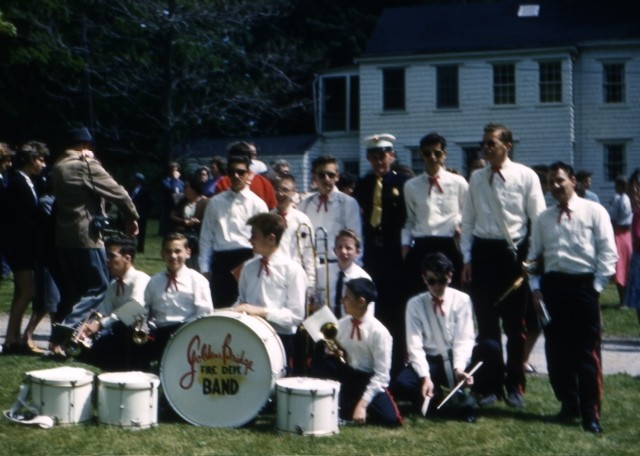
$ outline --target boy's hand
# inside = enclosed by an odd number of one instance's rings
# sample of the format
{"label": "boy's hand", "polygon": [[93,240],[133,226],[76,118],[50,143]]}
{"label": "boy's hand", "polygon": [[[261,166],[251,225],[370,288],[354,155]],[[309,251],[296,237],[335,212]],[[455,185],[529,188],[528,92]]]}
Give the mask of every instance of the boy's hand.
{"label": "boy's hand", "polygon": [[354,410],[353,417],[352,416],[353,420],[356,424],[364,424],[366,421],[366,413],[367,405],[368,405],[365,401],[361,400],[360,400],[356,406]]}

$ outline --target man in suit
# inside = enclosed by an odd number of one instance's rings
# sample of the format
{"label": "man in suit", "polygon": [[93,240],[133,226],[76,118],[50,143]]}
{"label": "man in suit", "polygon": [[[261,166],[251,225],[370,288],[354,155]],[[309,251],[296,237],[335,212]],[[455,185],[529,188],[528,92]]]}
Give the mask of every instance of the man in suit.
{"label": "man in suit", "polygon": [[[12,164],[12,158],[16,153],[5,143],[0,143],[0,211],[2,211],[3,195],[8,184],[8,180],[6,175]],[[0,279],[1,279],[10,274],[10,269],[3,253],[3,247],[2,245],[4,237],[1,232],[1,225],[0,228]]]}
{"label": "man in suit", "polygon": [[[61,300],[54,320],[68,327],[74,327],[88,316],[90,310],[96,308],[103,298],[108,284],[108,274],[103,239],[97,222],[104,213],[104,199],[117,206],[124,218],[126,235],[135,236],[138,231],[138,214],[133,203],[126,190],[115,181],[95,158],[91,150],[93,139],[87,128],[79,128],[69,131],[67,141],[69,148],[63,152],[56,162],[53,169],[53,183],[57,206],[56,210],[55,241],[58,257],[57,281],[60,289]],[[51,341],[54,354],[64,355],[59,346],[64,342],[65,332],[53,329]]]}
{"label": "man in suit", "polygon": [[[396,158],[393,144],[396,138],[388,133],[365,137],[364,144],[372,171],[357,182],[353,195],[358,202],[362,210],[364,254],[363,259],[363,267],[371,276],[378,290],[378,298],[376,302],[376,316],[389,330],[396,341],[404,341],[404,305],[407,297],[400,289],[403,261],[401,253],[402,232],[406,216],[403,192],[404,184],[409,177],[390,169]],[[402,367],[404,347],[402,343],[398,343],[394,345],[393,362],[393,372]]]}
{"label": "man in suit", "polygon": [[152,199],[149,191],[145,185],[145,176],[139,172],[133,174],[133,187],[130,192],[130,196],[137,211],[140,217],[138,222],[139,228],[139,232],[137,238],[137,245],[136,249],[138,253],[144,253],[144,249],[146,237],[147,222],[149,213],[152,205]]}

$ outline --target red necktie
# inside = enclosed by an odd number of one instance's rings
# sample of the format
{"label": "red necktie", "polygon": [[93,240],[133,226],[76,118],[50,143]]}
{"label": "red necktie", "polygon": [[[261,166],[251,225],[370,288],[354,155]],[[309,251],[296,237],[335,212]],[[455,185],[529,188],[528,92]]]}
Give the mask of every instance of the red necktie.
{"label": "red necktie", "polygon": [[506,181],[502,173],[501,172],[501,166],[499,165],[492,165],[491,168],[492,173],[490,177],[490,184],[492,183],[494,175],[497,174],[498,174],[503,181],[503,182],[507,182]]}
{"label": "red necktie", "polygon": [[557,222],[560,223],[561,221],[562,215],[566,213],[568,220],[571,220],[571,212],[569,208],[568,209],[568,204],[564,203],[566,204],[558,204],[559,212]]}
{"label": "red necktie", "polygon": [[319,195],[319,203],[317,208],[317,212],[320,212],[320,210],[323,204],[324,204],[325,213],[326,212],[328,212],[328,195]]}
{"label": "red necktie", "polygon": [[286,219],[287,213],[286,211],[282,211],[278,210],[277,213],[279,215],[284,219],[285,227],[286,229],[287,225],[287,221]]}
{"label": "red necktie", "polygon": [[362,340],[361,337],[360,327],[361,321],[354,318],[351,319],[352,326],[352,330],[350,336],[351,339],[353,339],[355,333],[357,336],[358,340]]}
{"label": "red necktie", "polygon": [[177,291],[178,291],[177,277],[175,273],[166,272],[167,281],[165,289],[165,292],[170,291],[172,284],[174,287],[176,292]]}
{"label": "red necktie", "polygon": [[124,295],[125,287],[124,288],[124,283],[122,278],[117,278],[117,285],[116,296],[120,296]]}
{"label": "red necktie", "polygon": [[433,310],[436,315],[439,312],[441,316],[445,315],[443,307],[444,300],[436,297],[432,295]]}
{"label": "red necktie", "polygon": [[432,187],[436,186],[441,194],[443,193],[443,190],[439,183],[439,177],[437,176],[428,176],[429,188],[429,195],[431,195]]}
{"label": "red necktie", "polygon": [[260,267],[258,272],[258,276],[259,278],[261,274],[263,269],[268,277],[270,275],[269,266],[269,260],[268,258],[263,256],[260,260]]}

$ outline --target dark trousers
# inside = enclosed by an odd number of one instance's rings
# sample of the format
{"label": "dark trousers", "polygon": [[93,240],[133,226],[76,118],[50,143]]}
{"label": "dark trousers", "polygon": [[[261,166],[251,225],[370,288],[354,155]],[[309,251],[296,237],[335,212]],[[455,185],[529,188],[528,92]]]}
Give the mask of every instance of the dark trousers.
{"label": "dark trousers", "polygon": [[511,293],[498,304],[497,301],[522,273],[521,261],[526,257],[526,243],[519,244],[517,257],[505,241],[474,238],[471,255],[472,259],[471,263],[472,271],[471,293],[478,326],[478,340],[493,340],[502,347],[501,338],[501,327],[507,337],[507,365],[501,363],[500,372],[504,372],[504,378],[496,384],[492,393],[503,396],[503,386],[506,386],[507,392],[524,394],[525,387],[524,360],[524,348],[526,339],[525,324],[526,301],[528,296],[526,283]]}
{"label": "dark trousers", "polygon": [[105,371],[110,372],[144,370],[148,370],[148,362],[141,358],[141,348],[133,342],[133,332],[131,328],[118,321],[109,329],[101,332],[93,343],[91,349],[83,351],[75,360],[93,365]]}
{"label": "dark trousers", "polygon": [[453,237],[427,236],[428,237],[415,238],[413,246],[405,259],[406,281],[407,279],[408,293],[407,298],[414,296],[417,294],[424,292],[426,286],[422,277],[422,261],[427,254],[439,252],[448,257],[453,262],[454,271],[451,286],[457,289],[461,289],[462,255]]}
{"label": "dark trousers", "polygon": [[210,283],[213,302],[216,308],[221,308],[228,307],[235,303],[238,297],[238,280],[233,276],[232,271],[246,261],[254,256],[252,249],[235,249],[227,251],[215,251],[213,257],[211,267],[211,278]]}
{"label": "dark trousers", "polygon": [[[362,397],[373,374],[353,369],[335,358],[319,354],[313,358],[311,373],[315,377],[335,380],[341,383],[339,400],[340,412],[340,417],[345,420],[352,420],[355,408]],[[386,388],[384,392],[376,393],[367,408],[367,423],[389,426],[402,425],[403,421],[394,399]]]}
{"label": "dark trousers", "polygon": [[557,273],[548,273],[542,277],[541,288],[551,319],[550,324],[545,327],[545,348],[550,382],[557,400],[574,410],[579,406],[584,420],[599,419],[602,388],[601,353],[601,318],[598,293],[593,289],[593,274],[576,275]]}

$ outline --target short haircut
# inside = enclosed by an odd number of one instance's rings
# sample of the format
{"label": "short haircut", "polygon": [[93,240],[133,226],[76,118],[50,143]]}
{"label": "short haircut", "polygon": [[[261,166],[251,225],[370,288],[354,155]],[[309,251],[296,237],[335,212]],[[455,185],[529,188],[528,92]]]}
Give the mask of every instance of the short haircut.
{"label": "short haircut", "polygon": [[368,304],[376,301],[378,294],[377,289],[373,281],[369,279],[365,278],[356,278],[346,282],[345,287],[353,294],[356,299],[364,298],[364,299]]}
{"label": "short haircut", "polygon": [[357,249],[360,250],[361,246],[361,242],[359,237],[356,232],[350,229],[343,229],[339,231],[339,232],[336,236],[334,241],[334,245],[337,244],[339,238],[344,237],[346,237],[354,240]]}
{"label": "short haircut", "polygon": [[248,225],[257,230],[265,236],[272,234],[275,236],[276,244],[279,245],[283,234],[286,228],[284,217],[274,213],[260,213],[251,217],[247,222]]}
{"label": "short haircut", "polygon": [[0,142],[0,160],[4,160],[3,159],[12,157],[15,153],[15,152],[8,144]]}
{"label": "short haircut", "polygon": [[223,173],[225,172],[225,168],[226,166],[224,158],[220,156],[216,156],[212,157],[209,163],[209,165],[215,164],[220,172]]}
{"label": "short haircut", "polygon": [[105,247],[108,251],[111,247],[115,246],[119,247],[118,250],[121,255],[129,255],[131,258],[131,262],[135,261],[136,249],[135,242],[131,239],[120,237],[112,237],[106,239],[105,243]]}
{"label": "short haircut", "polygon": [[30,141],[22,144],[18,149],[15,158],[14,157],[16,167],[20,167],[27,163],[34,158],[45,158],[50,155],[48,147],[43,143],[35,141]]}
{"label": "short haircut", "polygon": [[227,153],[229,157],[234,156],[245,156],[248,160],[249,166],[251,163],[252,157],[254,153],[256,148],[254,144],[244,141],[239,141],[231,143],[227,147]]}
{"label": "short haircut", "polygon": [[558,161],[553,163],[549,166],[549,171],[557,172],[558,170],[562,170],[566,173],[569,178],[575,177],[574,169],[568,164],[562,161]]}
{"label": "short haircut", "polygon": [[181,168],[178,162],[169,162],[168,166],[167,167],[167,171],[170,172],[175,168],[176,169],[180,172]]}
{"label": "short haircut", "polygon": [[168,234],[164,236],[162,243],[162,247],[161,245],[162,250],[171,242],[175,241],[179,241],[182,242],[185,249],[189,249],[189,246],[187,237],[181,233],[174,232]]}
{"label": "short haircut", "polygon": [[433,252],[435,253],[430,253],[425,256],[422,262],[421,269],[423,274],[430,272],[439,276],[443,276],[453,272],[454,270],[453,263],[447,256],[440,252]]}
{"label": "short haircut", "polygon": [[278,178],[278,180],[287,180],[291,181],[294,185],[295,187],[296,181],[295,177],[291,174],[285,173],[286,174],[281,174]]}
{"label": "short haircut", "polygon": [[356,179],[353,174],[352,174],[348,172],[344,172],[340,174],[340,177],[336,185],[337,186],[339,190],[350,187],[354,187],[356,184]]}
{"label": "short haircut", "polygon": [[332,156],[326,155],[322,155],[324,156],[320,156],[313,160],[312,165],[312,172],[315,173],[318,167],[324,166],[328,164],[335,164],[338,171],[339,171],[339,166],[337,158]]}
{"label": "short haircut", "polygon": [[505,126],[501,124],[495,123],[488,123],[484,128],[484,134],[490,133],[499,132],[499,140],[503,143],[510,143],[513,147],[513,136],[511,131]]}
{"label": "short haircut", "polygon": [[203,195],[204,189],[204,184],[199,178],[197,174],[190,174],[184,181],[189,184],[190,188],[199,196]]}
{"label": "short haircut", "polygon": [[581,170],[577,172],[576,172],[575,176],[577,180],[582,182],[583,180],[592,176],[592,172],[585,170]]}
{"label": "short haircut", "polygon": [[440,144],[443,150],[446,150],[447,143],[445,138],[437,133],[436,132],[432,132],[423,137],[420,141],[419,146],[421,150],[426,147],[438,144]]}
{"label": "short haircut", "polygon": [[229,154],[227,161],[227,172],[231,165],[235,163],[236,164],[242,164],[246,165],[247,170],[249,170],[251,164],[251,160],[249,156],[242,154]]}

